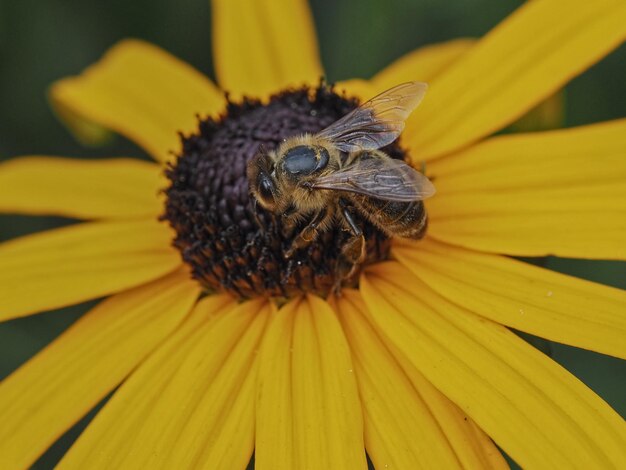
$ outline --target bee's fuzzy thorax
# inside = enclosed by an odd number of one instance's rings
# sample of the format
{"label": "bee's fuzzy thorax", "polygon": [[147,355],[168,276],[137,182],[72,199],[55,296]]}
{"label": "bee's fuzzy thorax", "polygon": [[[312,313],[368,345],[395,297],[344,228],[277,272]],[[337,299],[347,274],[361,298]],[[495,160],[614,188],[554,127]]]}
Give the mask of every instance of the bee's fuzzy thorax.
{"label": "bee's fuzzy thorax", "polygon": [[276,155],[283,154],[292,148],[299,146],[315,146],[322,145],[328,148],[333,148],[332,144],[329,140],[318,137],[311,133],[303,133],[284,140],[273,154]]}

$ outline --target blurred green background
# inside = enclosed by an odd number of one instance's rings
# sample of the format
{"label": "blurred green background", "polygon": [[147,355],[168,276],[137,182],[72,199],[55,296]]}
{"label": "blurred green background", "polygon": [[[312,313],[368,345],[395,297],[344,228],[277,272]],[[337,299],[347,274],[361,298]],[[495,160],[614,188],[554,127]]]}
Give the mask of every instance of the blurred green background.
{"label": "blurred green background", "polygon": [[[24,154],[59,155],[86,158],[126,155],[147,158],[139,148],[121,138],[104,148],[85,148],[80,146],[53,116],[46,102],[45,90],[51,82],[61,77],[77,73],[100,57],[107,48],[122,38],[135,37],[154,42],[212,77],[210,10],[207,0],[135,0],[131,2],[123,0],[23,0],[11,2],[5,0],[0,3],[0,160]],[[516,0],[370,0],[311,0],[323,59],[329,80],[370,76],[401,55],[423,45],[460,37],[480,37],[521,4]],[[622,47],[566,87],[565,127],[626,117],[626,47]],[[53,339],[94,303],[87,304],[0,324],[0,378],[4,377]],[[590,386],[624,416],[626,412],[626,363],[609,357],[556,344],[548,344],[531,338],[530,340]],[[548,258],[528,261],[562,272],[626,289],[626,263]],[[0,240],[73,222],[51,217],[0,216]],[[36,464],[35,468],[51,468],[78,432],[78,428],[71,431]]]}

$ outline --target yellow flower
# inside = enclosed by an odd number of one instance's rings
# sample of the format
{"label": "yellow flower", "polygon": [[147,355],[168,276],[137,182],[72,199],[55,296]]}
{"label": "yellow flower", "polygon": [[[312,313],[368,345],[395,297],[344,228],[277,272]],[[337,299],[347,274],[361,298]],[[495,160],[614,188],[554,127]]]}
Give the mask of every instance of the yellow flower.
{"label": "yellow flower", "polygon": [[[86,161],[26,156],[0,165],[0,211],[60,215],[89,221],[0,245],[0,319],[6,320],[105,296],[109,296],[0,385],[0,468],[27,468],[53,442],[109,393],[116,391],[62,461],[59,468],[245,468],[254,450],[257,468],[366,468],[365,449],[377,468],[486,468],[507,466],[494,442],[524,468],[622,468],[626,460],[626,429],[622,419],[580,381],[512,333],[508,327],[613,356],[626,357],[625,292],[537,268],[502,255],[626,259],[626,120],[542,133],[491,137],[620,44],[626,36],[626,4],[621,0],[539,0],[528,2],[480,41],[458,40],[417,50],[368,80],[353,80],[336,86],[363,98],[407,80],[429,81],[431,88],[422,107],[411,116],[401,140],[414,164],[426,161],[439,193],[427,205],[431,222],[427,238],[418,243],[393,239],[391,260],[373,265],[361,275],[359,287],[327,301],[312,295],[293,298],[279,310],[262,296],[239,304],[226,292],[199,298],[201,287],[191,277],[172,244],[173,231],[157,218],[163,211],[163,165],[181,150],[177,131],[196,132],[197,114],[215,116],[225,110],[222,92],[206,78],[161,50],[139,41],[123,41],[82,75],[55,83],[50,94],[57,112],[82,139],[98,140],[105,128],[125,135],[149,151],[158,164],[129,159]],[[311,17],[303,0],[213,0],[213,41],[219,85],[234,97],[251,96],[266,100],[272,93],[304,83],[316,84],[322,74]]]}

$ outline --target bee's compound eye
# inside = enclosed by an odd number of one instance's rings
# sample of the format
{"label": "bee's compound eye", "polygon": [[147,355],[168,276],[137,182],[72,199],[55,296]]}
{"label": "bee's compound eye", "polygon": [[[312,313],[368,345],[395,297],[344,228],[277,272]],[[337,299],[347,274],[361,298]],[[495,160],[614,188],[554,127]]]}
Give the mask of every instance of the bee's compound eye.
{"label": "bee's compound eye", "polygon": [[271,210],[275,202],[273,188],[274,190],[274,185],[270,178],[267,175],[261,174],[258,181],[258,193],[260,201],[266,208]]}

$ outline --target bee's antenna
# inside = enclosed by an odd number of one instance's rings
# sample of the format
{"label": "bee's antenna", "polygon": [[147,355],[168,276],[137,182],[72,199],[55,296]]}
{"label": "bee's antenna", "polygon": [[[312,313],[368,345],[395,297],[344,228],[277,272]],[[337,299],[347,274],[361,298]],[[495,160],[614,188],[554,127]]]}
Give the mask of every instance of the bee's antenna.
{"label": "bee's antenna", "polygon": [[258,148],[256,154],[258,154],[263,155],[267,153],[267,150],[265,144],[261,143]]}
{"label": "bee's antenna", "polygon": [[252,195],[252,214],[254,219],[258,226],[262,231],[266,233],[267,229],[261,218],[259,210],[258,203],[257,199]]}

